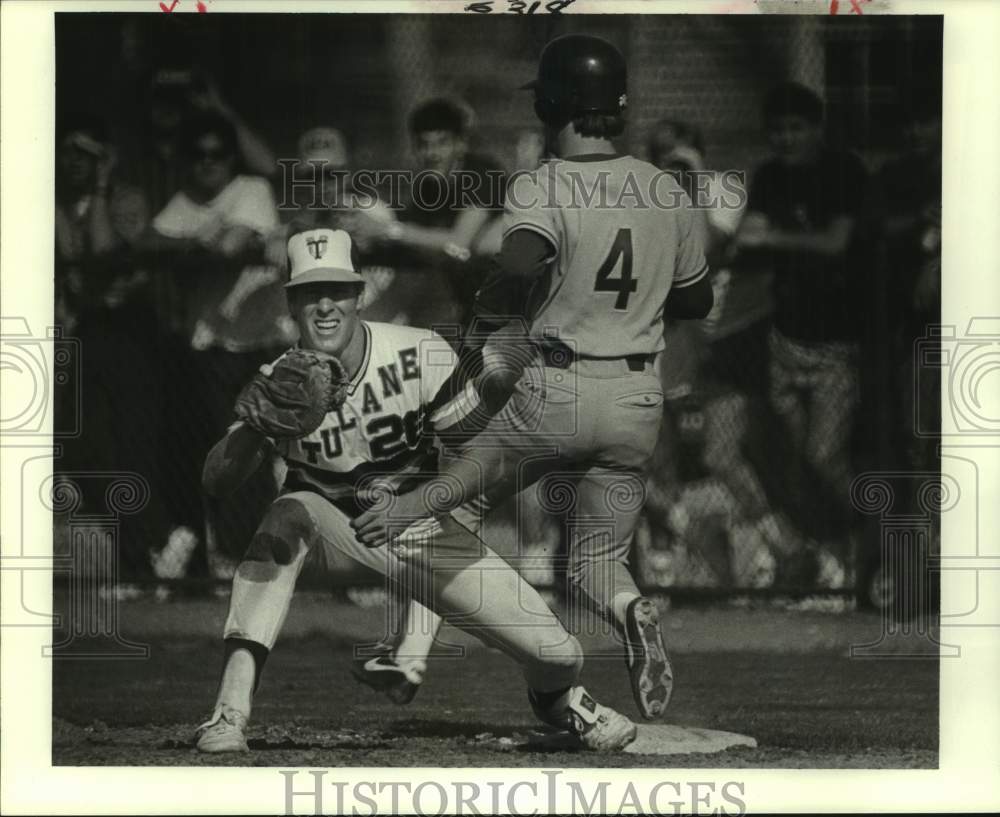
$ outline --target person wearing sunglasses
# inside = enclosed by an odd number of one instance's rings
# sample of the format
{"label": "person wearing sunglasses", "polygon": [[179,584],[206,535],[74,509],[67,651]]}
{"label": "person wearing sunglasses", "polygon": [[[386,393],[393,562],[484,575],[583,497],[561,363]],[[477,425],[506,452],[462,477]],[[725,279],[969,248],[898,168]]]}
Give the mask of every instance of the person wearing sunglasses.
{"label": "person wearing sunglasses", "polygon": [[[179,432],[172,436],[185,451],[173,454],[185,460],[185,473],[202,461],[209,447],[228,424],[231,405],[243,383],[280,348],[286,347],[295,337],[285,304],[280,271],[267,263],[264,252],[266,238],[278,225],[278,211],[268,180],[242,171],[236,129],[223,115],[211,111],[194,114],[182,124],[179,145],[182,158],[182,186],[154,218],[146,246],[162,276],[169,279],[179,296],[180,331],[185,335],[187,349],[178,350],[178,377],[187,376],[200,397],[192,406],[179,399],[177,409],[170,412]],[[185,525],[196,537],[204,524],[201,496],[191,496],[181,503]],[[241,513],[234,512],[232,520],[213,523],[215,538],[224,552],[226,541],[240,538]],[[270,489],[259,485],[262,496]]]}

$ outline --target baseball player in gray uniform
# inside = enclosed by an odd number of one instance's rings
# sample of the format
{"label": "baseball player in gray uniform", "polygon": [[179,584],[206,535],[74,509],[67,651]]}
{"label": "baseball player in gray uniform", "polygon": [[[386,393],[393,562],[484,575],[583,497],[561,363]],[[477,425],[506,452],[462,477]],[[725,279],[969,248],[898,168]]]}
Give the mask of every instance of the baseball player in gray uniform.
{"label": "baseball player in gray uniform", "polygon": [[[515,177],[508,190],[502,247],[494,277],[478,294],[476,334],[483,335],[519,316],[528,328],[526,337],[540,360],[513,384],[509,401],[462,458],[450,460],[441,472],[463,488],[431,510],[420,491],[401,494],[391,506],[368,510],[352,523],[363,543],[380,548],[406,520],[449,513],[474,529],[478,519],[461,506],[472,498],[482,511],[554,471],[575,488],[569,514],[578,521],[611,519],[610,525],[574,524],[568,572],[572,590],[582,592],[615,626],[623,641],[634,699],[647,720],[665,712],[674,678],[661,633],[656,603],[641,596],[627,565],[631,537],[643,504],[646,468],[658,438],[663,411],[663,394],[655,366],[664,347],[664,318],[704,318],[713,306],[708,270],[690,201],[673,179],[646,162],[617,152],[611,140],[623,131],[626,102],[626,62],[615,46],[597,37],[571,34],[554,40],[544,49],[533,88],[536,113],[545,126],[553,159],[534,172]],[[475,366],[475,342],[465,352]],[[547,443],[554,455],[539,453]]]}

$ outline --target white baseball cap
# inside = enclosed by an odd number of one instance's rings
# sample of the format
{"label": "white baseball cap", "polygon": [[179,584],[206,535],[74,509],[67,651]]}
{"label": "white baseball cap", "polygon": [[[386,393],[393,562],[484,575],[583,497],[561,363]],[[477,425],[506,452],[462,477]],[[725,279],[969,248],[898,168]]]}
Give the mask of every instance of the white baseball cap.
{"label": "white baseball cap", "polygon": [[319,161],[328,163],[332,167],[340,168],[348,165],[348,154],[345,140],[343,135],[338,129],[323,126],[310,129],[301,136],[298,143],[299,158],[302,162]]}
{"label": "white baseball cap", "polygon": [[308,230],[296,233],[288,239],[287,250],[289,260],[290,276],[285,288],[317,282],[346,283],[364,284],[362,276],[356,272],[351,256],[352,244],[350,236],[346,231],[323,228]]}

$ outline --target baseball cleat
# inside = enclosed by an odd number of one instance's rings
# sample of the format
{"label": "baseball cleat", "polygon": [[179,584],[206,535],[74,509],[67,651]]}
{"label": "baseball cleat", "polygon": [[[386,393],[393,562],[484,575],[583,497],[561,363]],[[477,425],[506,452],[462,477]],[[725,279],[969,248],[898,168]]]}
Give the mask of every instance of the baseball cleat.
{"label": "baseball cleat", "polygon": [[210,720],[198,727],[196,734],[196,748],[202,753],[248,752],[249,748],[246,739],[247,717],[240,712],[225,705],[217,707]]}
{"label": "baseball cleat", "polygon": [[391,656],[391,652],[387,651],[379,655],[368,658],[358,658],[353,661],[351,668],[352,675],[360,682],[384,694],[395,704],[402,705],[410,703],[416,694],[422,681],[425,667],[422,662],[415,661],[407,663],[399,662]]}
{"label": "baseball cleat", "polygon": [[540,708],[529,691],[529,699],[536,716],[545,723],[568,731],[578,739],[583,748],[594,751],[620,751],[635,740],[638,728],[625,716],[610,708],[597,703],[581,685],[571,688],[560,702],[547,709]]}
{"label": "baseball cleat", "polygon": [[672,670],[659,626],[659,612],[655,603],[650,599],[639,597],[630,602],[626,612],[625,633],[625,655],[634,698],[640,712],[645,719],[650,720],[663,716],[670,699],[673,685]]}

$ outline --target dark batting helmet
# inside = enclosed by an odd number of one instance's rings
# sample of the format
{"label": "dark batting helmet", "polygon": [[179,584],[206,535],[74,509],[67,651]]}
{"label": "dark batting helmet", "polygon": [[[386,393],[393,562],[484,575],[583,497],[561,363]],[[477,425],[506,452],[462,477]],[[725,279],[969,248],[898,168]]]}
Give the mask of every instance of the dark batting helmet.
{"label": "dark batting helmet", "polygon": [[627,67],[622,53],[611,43],[598,37],[579,34],[570,34],[552,40],[544,49],[540,59],[537,79],[522,87],[535,90],[537,114],[542,121],[556,123],[560,120],[588,114],[619,115],[627,105]]}

